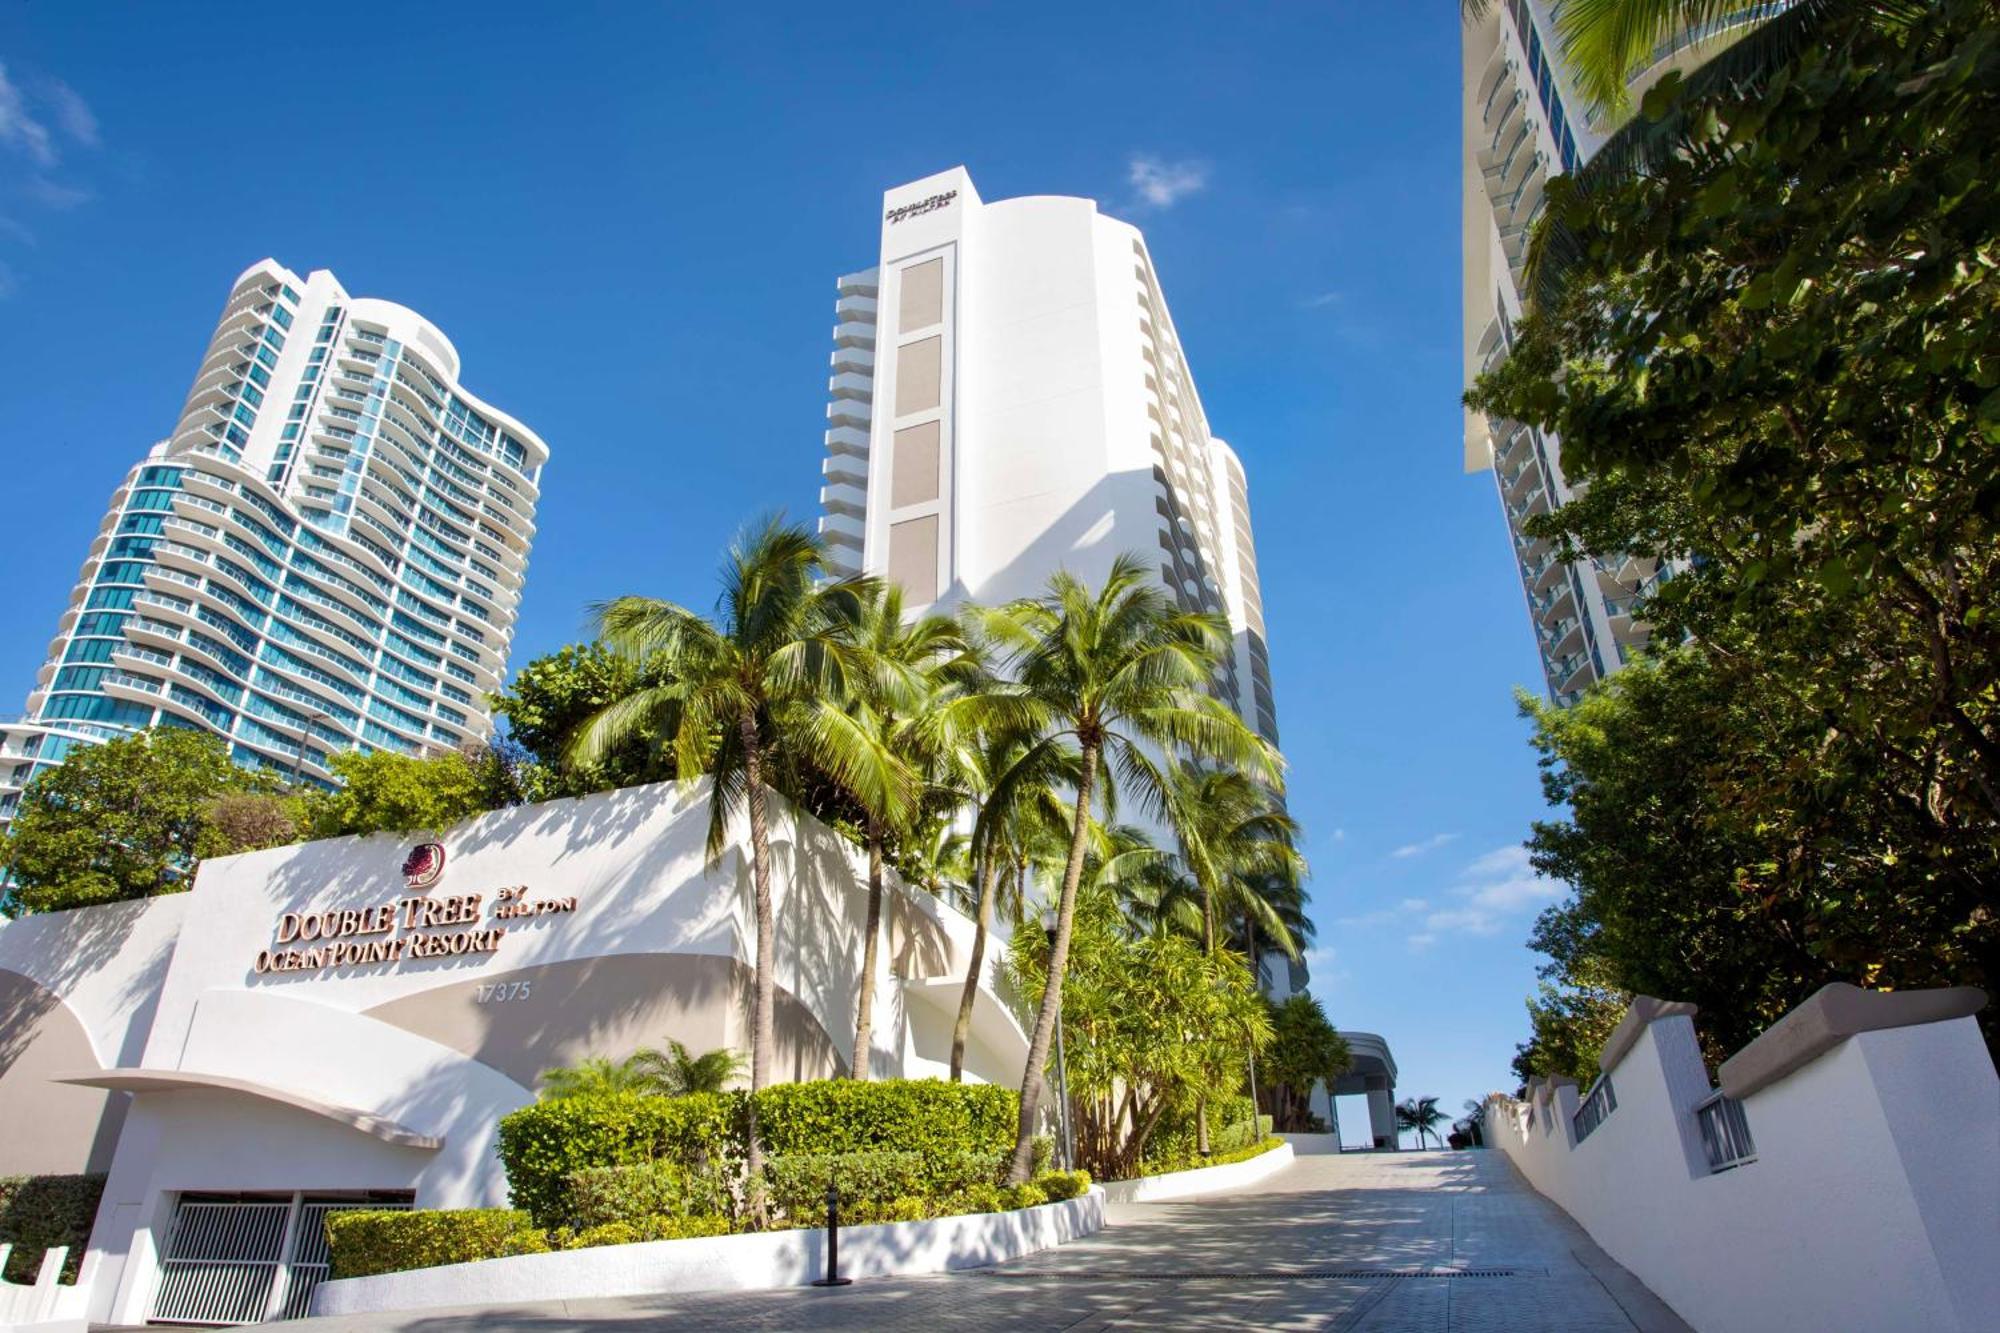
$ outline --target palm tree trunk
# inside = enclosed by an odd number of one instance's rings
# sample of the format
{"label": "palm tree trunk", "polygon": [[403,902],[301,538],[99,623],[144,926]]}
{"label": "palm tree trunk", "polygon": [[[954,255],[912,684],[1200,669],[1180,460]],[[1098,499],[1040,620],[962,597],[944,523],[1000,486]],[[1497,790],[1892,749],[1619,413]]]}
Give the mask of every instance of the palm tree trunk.
{"label": "palm tree trunk", "polygon": [[867,825],[868,867],[868,893],[865,933],[854,1042],[850,1073],[853,1079],[865,1081],[871,1077],[872,1016],[881,926],[883,854],[884,833],[879,823],[871,819]]}
{"label": "palm tree trunk", "polygon": [[753,1225],[761,1226],[765,1219],[762,1174],[764,1155],[759,1126],[756,1093],[766,1086],[775,1063],[774,1016],[775,921],[770,881],[770,857],[765,788],[763,781],[761,744],[755,714],[746,709],[739,718],[739,731],[745,754],[748,814],[752,845],[753,889],[756,930],[752,1018],[751,1097],[747,1099],[747,1174]]}
{"label": "palm tree trunk", "polygon": [[966,978],[955,1023],[950,1058],[950,1081],[956,1083],[962,1081],[964,1059],[975,1002],[983,966],[983,959],[992,917],[998,867],[996,858],[989,853],[981,856],[977,876],[978,892],[975,916],[975,930],[969,956]]}
{"label": "palm tree trunk", "polygon": [[1084,863],[1090,820],[1089,807],[1100,757],[1100,746],[1087,743],[1081,750],[1072,838],[1058,905],[1056,933],[1048,957],[1047,980],[1031,1041],[1022,1081],[1016,1144],[1006,1183],[1025,1184],[1032,1168],[1033,1140],[1040,1095],[1051,1046],[1056,1015],[1060,1012],[1062,986],[1071,939],[1075,903]]}

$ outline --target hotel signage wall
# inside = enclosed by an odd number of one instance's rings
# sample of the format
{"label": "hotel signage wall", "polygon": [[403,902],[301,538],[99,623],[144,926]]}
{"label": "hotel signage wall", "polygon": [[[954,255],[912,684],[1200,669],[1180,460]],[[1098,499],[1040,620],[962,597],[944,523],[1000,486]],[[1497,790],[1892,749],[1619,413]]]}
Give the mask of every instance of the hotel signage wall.
{"label": "hotel signage wall", "polygon": [[910,218],[923,215],[949,206],[958,197],[955,189],[931,195],[915,202],[890,209],[885,216],[888,223],[894,225]]}
{"label": "hotel signage wall", "polygon": [[[256,973],[321,972],[336,968],[386,966],[403,962],[496,952],[508,930],[504,923],[576,910],[577,899],[529,899],[526,885],[499,888],[488,910],[485,895],[477,893],[432,898],[403,896],[364,907],[290,911],[279,916],[271,948],[259,951],[253,966]],[[402,870],[407,886],[420,889],[434,885],[442,876],[445,850],[437,844],[425,844],[413,852]]]}

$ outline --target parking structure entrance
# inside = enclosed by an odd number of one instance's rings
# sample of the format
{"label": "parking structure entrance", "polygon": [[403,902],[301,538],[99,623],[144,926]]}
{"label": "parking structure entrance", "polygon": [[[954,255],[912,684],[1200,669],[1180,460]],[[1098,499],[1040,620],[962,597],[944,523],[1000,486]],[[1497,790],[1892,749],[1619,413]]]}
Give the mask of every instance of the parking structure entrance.
{"label": "parking structure entrance", "polygon": [[360,1209],[407,1209],[413,1205],[413,1192],[298,1192],[288,1193],[183,1193],[176,1201],[174,1216],[161,1256],[160,1273],[150,1318],[155,1324],[236,1325],[304,1317],[313,1291],[328,1274],[329,1256],[324,1224],[329,1214]]}

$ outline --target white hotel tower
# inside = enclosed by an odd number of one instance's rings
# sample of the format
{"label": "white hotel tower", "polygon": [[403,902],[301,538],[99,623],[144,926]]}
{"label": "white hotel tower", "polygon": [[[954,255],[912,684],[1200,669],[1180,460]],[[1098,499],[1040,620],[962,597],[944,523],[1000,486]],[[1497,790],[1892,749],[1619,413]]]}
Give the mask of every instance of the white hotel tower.
{"label": "white hotel tower", "polygon": [[1121,552],[1146,556],[1180,605],[1223,613],[1235,634],[1224,699],[1274,744],[1277,726],[1244,470],[1231,448],[1211,434],[1141,232],[1081,198],[1038,196],[983,203],[964,169],[956,168],[885,192],[878,265],[840,280],[820,530],[841,570],[880,573],[902,584],[913,607],[967,600],[994,603],[1038,593],[1059,567],[1096,582]]}
{"label": "white hotel tower", "polygon": [[[1528,240],[1550,177],[1576,171],[1618,126],[1601,118],[1577,93],[1554,38],[1553,6],[1543,0],[1504,0],[1463,26],[1463,262],[1464,374],[1467,385],[1507,356],[1522,309]],[[1653,560],[1627,556],[1573,564],[1556,561],[1549,543],[1526,536],[1523,523],[1567,501],[1573,492],[1560,467],[1559,440],[1530,426],[1466,412],[1463,461],[1467,472],[1493,471],[1530,614],[1551,699],[1573,703],[1585,687],[1622,667],[1649,636],[1646,625],[1632,616],[1633,605],[1672,572]],[[1780,6],[1747,3],[1741,12],[1661,45],[1629,82],[1633,101],[1669,70],[1698,64]]]}
{"label": "white hotel tower", "polygon": [[500,688],[522,589],[546,447],[533,431],[461,387],[459,354],[439,329],[402,305],[349,295],[328,271],[300,275],[266,259],[236,279],[172,434],[134,467],[113,495],[21,719],[0,723],[0,822],[14,811],[22,785],[73,747],[154,725],[188,725],[225,737],[237,761],[324,783],[326,753],[356,747],[414,752],[482,739],[491,729],[484,696]]}

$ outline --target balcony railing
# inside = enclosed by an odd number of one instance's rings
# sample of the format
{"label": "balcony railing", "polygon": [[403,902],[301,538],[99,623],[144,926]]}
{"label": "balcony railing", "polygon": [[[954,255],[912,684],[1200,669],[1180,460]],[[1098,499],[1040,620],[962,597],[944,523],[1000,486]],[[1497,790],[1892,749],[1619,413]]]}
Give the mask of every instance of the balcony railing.
{"label": "balcony railing", "polygon": [[1581,1144],[1616,1108],[1617,1102],[1609,1073],[1600,1075],[1572,1118],[1575,1141]]}
{"label": "balcony railing", "polygon": [[1717,1090],[1694,1109],[1710,1172],[1717,1173],[1754,1161],[1756,1152],[1742,1104]]}

